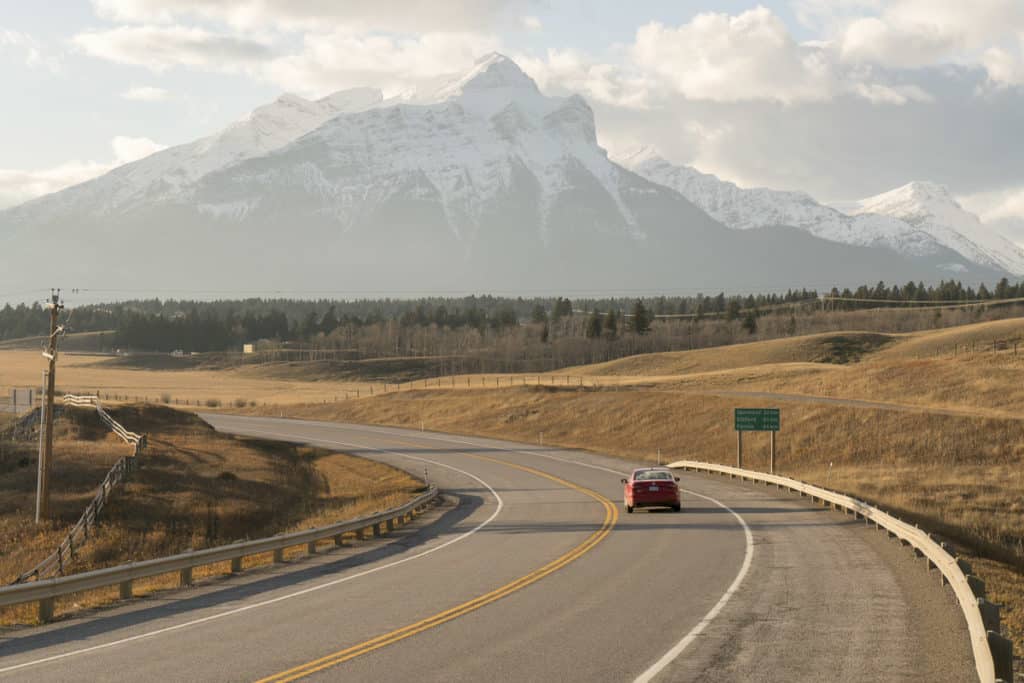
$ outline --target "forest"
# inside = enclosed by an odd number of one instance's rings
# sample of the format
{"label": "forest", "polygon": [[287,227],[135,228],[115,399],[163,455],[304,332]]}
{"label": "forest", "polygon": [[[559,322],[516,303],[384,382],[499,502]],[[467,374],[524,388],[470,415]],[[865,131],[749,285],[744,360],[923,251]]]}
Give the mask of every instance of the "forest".
{"label": "forest", "polygon": [[[139,300],[68,308],[63,317],[69,332],[105,332],[103,351],[210,353],[239,356],[233,362],[328,359],[351,360],[374,358],[431,357],[448,364],[448,371],[537,371],[603,361],[637,353],[690,349],[842,329],[903,332],[1021,314],[1024,286],[1002,280],[990,289],[983,284],[976,289],[951,280],[931,286],[910,282],[902,286],[880,283],[823,294],[803,289],[753,295],[707,295],[601,299],[469,297],[357,300],[248,299],[211,301]],[[48,311],[38,305],[5,306],[0,312],[0,340],[46,335],[48,328]],[[242,344],[254,344],[258,353],[241,359]]]}

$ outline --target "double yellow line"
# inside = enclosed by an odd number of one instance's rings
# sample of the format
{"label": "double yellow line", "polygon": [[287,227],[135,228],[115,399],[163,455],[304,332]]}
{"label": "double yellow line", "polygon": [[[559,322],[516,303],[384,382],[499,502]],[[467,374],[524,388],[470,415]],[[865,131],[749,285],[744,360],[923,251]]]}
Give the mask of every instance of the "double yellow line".
{"label": "double yellow line", "polygon": [[582,493],[598,501],[606,511],[602,526],[579,545],[553,561],[525,575],[490,592],[417,622],[260,680],[256,683],[284,683],[302,678],[366,654],[445,623],[495,602],[508,595],[534,583],[565,566],[588,552],[605,538],[616,524],[619,514],[616,505],[600,494],[547,473],[536,469],[484,456],[465,454],[471,457],[515,468],[547,479]]}

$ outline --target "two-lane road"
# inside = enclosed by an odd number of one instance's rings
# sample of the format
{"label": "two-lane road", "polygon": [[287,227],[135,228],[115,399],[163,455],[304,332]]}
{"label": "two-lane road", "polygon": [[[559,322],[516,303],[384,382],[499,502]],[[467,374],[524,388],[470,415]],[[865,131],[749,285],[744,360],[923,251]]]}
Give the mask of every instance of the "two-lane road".
{"label": "two-lane road", "polygon": [[254,570],[241,576],[33,629],[0,633],[0,677],[21,680],[339,680],[664,681],[972,680],[974,673],[966,631],[954,601],[912,556],[880,534],[846,518],[770,490],[694,475],[685,476],[684,513],[639,512],[628,516],[621,508],[621,476],[633,465],[618,459],[487,439],[362,426],[208,414],[206,418],[221,431],[324,446],[383,461],[431,478],[456,502],[388,537],[286,565]]}

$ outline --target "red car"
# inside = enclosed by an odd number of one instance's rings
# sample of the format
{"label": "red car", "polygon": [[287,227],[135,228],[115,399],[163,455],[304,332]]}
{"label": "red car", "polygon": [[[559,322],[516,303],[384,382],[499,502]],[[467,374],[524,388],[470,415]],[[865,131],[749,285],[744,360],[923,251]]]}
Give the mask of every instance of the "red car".
{"label": "red car", "polygon": [[661,467],[636,468],[627,479],[623,479],[625,508],[627,513],[632,513],[634,508],[645,507],[669,507],[676,512],[681,511],[681,500],[678,484],[679,478],[674,476],[671,470]]}

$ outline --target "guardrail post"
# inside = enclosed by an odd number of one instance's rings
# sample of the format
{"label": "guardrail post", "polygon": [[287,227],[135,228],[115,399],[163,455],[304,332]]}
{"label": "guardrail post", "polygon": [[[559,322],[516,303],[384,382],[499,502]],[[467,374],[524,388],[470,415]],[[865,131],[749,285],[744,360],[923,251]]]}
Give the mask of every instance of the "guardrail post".
{"label": "guardrail post", "polygon": [[1000,606],[996,604],[989,602],[984,598],[977,598],[977,604],[987,631],[999,633],[1001,629],[1000,610]]}
{"label": "guardrail post", "polygon": [[315,555],[317,552],[316,541],[311,541],[307,543],[307,554],[311,555]]}
{"label": "guardrail post", "polygon": [[370,537],[373,532],[373,529],[369,527],[365,527],[357,530],[357,537],[361,540],[366,540]]}
{"label": "guardrail post", "polygon": [[985,597],[986,593],[986,586],[984,581],[978,577],[972,574],[966,575],[969,586],[976,597]]}
{"label": "guardrail post", "polygon": [[127,600],[133,598],[133,581],[129,580],[128,581],[124,581],[119,584],[119,592],[121,600]]}
{"label": "guardrail post", "polygon": [[47,623],[53,620],[54,612],[54,598],[45,598],[38,601],[38,620],[42,623]]}
{"label": "guardrail post", "polygon": [[336,547],[344,547],[344,541],[343,534],[338,534],[333,537],[334,543]]}
{"label": "guardrail post", "polygon": [[232,559],[231,558],[230,570],[232,574],[242,572],[242,557],[237,557]]}
{"label": "guardrail post", "polygon": [[1013,681],[1013,652],[1012,641],[1008,640],[997,633],[990,631],[987,634],[989,646],[992,653],[993,661],[995,668],[996,678],[1007,682]]}
{"label": "guardrail post", "polygon": [[273,551],[273,563],[284,563],[284,548],[278,548]]}
{"label": "guardrail post", "polygon": [[388,518],[385,523],[386,531],[389,532],[393,531],[395,528],[395,519],[391,518]]}
{"label": "guardrail post", "polygon": [[187,567],[180,570],[179,575],[179,579],[181,587],[190,586],[193,584],[193,573],[191,567]]}

